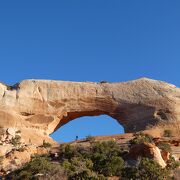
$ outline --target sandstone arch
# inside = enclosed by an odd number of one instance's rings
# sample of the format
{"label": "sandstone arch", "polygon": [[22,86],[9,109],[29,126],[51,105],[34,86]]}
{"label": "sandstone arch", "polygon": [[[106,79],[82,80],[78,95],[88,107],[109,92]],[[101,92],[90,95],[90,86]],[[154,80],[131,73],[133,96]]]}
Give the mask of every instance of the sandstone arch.
{"label": "sandstone arch", "polygon": [[40,139],[47,138],[49,134],[50,134],[63,125],[76,118],[84,116],[95,116],[105,114],[110,116],[120,122],[126,132],[133,132],[145,129],[147,125],[152,124],[154,125],[160,121],[169,121],[171,120],[180,121],[180,89],[164,82],[144,78],[136,80],[120,83],[113,83],[71,82],[40,80],[25,80],[15,86],[10,87],[0,83],[0,127],[12,127],[23,130],[24,138],[27,139],[32,136],[36,137]]}

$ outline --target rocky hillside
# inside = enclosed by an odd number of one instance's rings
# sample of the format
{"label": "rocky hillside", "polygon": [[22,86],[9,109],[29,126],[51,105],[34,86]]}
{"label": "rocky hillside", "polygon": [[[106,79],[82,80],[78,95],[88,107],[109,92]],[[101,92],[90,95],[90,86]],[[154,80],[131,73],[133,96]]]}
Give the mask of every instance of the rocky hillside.
{"label": "rocky hillside", "polygon": [[[48,179],[55,180],[61,178],[63,180],[68,179],[72,180],[81,179],[90,179],[101,180],[110,179],[108,180],[131,179],[158,180],[172,178],[172,177],[177,180],[180,178],[180,169],[178,169],[179,164],[180,152],[177,157],[177,150],[180,151],[180,140],[178,141],[171,137],[169,137],[171,131],[165,131],[164,137],[160,138],[154,138],[147,134],[142,133],[107,136],[101,136],[95,137],[87,136],[87,139],[75,141],[74,142],[61,144],[55,147],[51,147],[47,146],[41,147],[41,154],[32,157],[31,161],[23,166],[22,168],[5,175],[6,178],[15,179]],[[27,149],[25,149],[21,152],[15,151],[13,153],[16,157],[16,161],[27,154]],[[11,157],[13,162],[15,157]]]}

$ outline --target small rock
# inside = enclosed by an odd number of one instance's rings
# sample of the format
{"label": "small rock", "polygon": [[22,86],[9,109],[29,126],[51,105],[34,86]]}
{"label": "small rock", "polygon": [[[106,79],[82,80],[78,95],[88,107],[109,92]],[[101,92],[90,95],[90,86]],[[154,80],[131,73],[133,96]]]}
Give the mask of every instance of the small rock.
{"label": "small rock", "polygon": [[159,148],[153,144],[149,143],[143,143],[141,144],[133,145],[130,150],[128,156],[129,159],[138,159],[138,157],[146,157],[152,159],[154,159],[162,168],[166,167],[166,164],[162,156]]}
{"label": "small rock", "polygon": [[3,156],[10,152],[12,150],[12,146],[10,145],[0,145],[0,156]]}
{"label": "small rock", "polygon": [[8,134],[14,137],[15,137],[16,133],[16,129],[12,128],[8,128],[7,131]]}

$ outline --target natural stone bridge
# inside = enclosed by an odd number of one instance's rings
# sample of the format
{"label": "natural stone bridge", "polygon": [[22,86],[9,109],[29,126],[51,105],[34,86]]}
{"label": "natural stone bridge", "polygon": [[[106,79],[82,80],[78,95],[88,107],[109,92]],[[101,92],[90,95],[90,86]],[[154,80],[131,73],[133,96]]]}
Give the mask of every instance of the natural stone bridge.
{"label": "natural stone bridge", "polygon": [[103,82],[99,83],[87,82],[69,82],[45,80],[26,80],[14,86],[8,86],[0,83],[0,127],[6,128],[11,127],[22,130],[22,137],[27,141],[29,140],[37,142],[49,137],[49,135],[66,123],[79,117],[86,116],[96,116],[104,114],[108,115],[117,120],[124,128],[126,132],[133,132],[145,129],[150,124],[154,125],[162,120],[165,121],[172,121],[170,120],[180,121],[180,89],[164,82],[144,78],[136,80],[120,83],[111,83]]}

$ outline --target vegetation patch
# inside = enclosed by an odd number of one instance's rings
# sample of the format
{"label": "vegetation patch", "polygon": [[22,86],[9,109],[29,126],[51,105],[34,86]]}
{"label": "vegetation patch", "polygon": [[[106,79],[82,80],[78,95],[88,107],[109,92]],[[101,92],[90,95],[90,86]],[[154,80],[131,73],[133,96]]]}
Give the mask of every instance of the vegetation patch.
{"label": "vegetation patch", "polygon": [[168,129],[167,129],[163,131],[165,132],[164,133],[163,136],[166,137],[172,137],[172,131]]}
{"label": "vegetation patch", "polygon": [[51,143],[44,141],[43,142],[43,143],[41,147],[47,148],[51,148],[52,147]]}
{"label": "vegetation patch", "polygon": [[[179,163],[172,157],[168,160],[166,168],[162,168],[157,162],[152,159],[148,158],[144,158],[140,157],[134,165],[129,165],[124,155],[127,154],[127,149],[126,152],[122,151],[118,144],[114,141],[93,141],[89,146],[85,146],[65,144],[60,145],[60,146],[57,158],[42,156],[36,156],[27,164],[23,168],[16,171],[10,175],[12,179],[49,179],[54,180],[59,178],[63,179],[76,180],[105,180],[111,177],[116,177],[123,180],[127,180],[131,179],[134,180],[138,179],[147,180],[162,180],[172,178],[172,173],[178,166],[179,168]],[[137,134],[134,139],[129,142],[132,144],[138,144],[144,142],[152,142],[152,137],[142,134]],[[169,147],[163,144],[159,144],[161,147],[161,149],[169,151]]]}
{"label": "vegetation patch", "polygon": [[136,137],[131,140],[130,141],[130,145],[141,144],[146,142],[151,143],[155,142],[153,141],[153,137],[149,135],[141,133],[137,133],[133,135]]}

